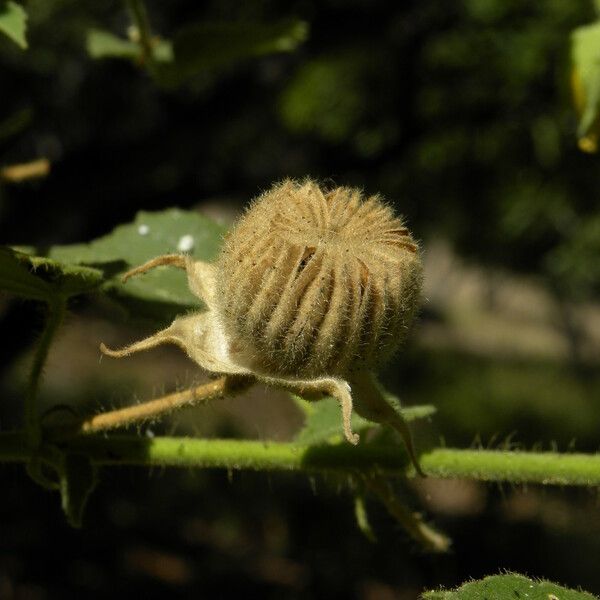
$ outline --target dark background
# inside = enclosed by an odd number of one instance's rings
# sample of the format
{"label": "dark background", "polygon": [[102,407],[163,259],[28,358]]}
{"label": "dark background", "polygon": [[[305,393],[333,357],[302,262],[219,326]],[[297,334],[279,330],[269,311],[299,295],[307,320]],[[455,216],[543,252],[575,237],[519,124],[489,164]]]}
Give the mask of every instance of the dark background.
{"label": "dark background", "polygon": [[[294,16],[310,23],[310,36],[297,50],[209,69],[174,89],[161,88],[142,68],[122,59],[92,60],[85,51],[85,32],[96,26],[124,36],[130,19],[122,2],[39,1],[26,3],[30,19],[27,52],[0,37],[0,166],[46,157],[52,162],[51,174],[43,180],[0,186],[0,241],[38,248],[90,240],[133,218],[136,212],[180,205],[229,221],[249,199],[281,178],[312,176],[330,184],[357,185],[394,203],[424,244],[427,276],[426,303],[412,340],[383,378],[408,404],[433,403],[440,409],[433,422],[416,428],[418,444],[509,446],[594,452],[599,447],[600,230],[598,157],[578,151],[569,85],[569,32],[595,18],[591,0],[552,0],[535,4],[504,0],[420,1],[176,2],[147,4],[153,30],[167,37],[188,23],[219,20],[263,23]],[[421,591],[508,569],[600,593],[600,521],[597,491],[427,481],[413,484],[408,500],[454,538],[453,553],[444,557],[423,555],[374,501],[368,505],[379,542],[371,545],[355,527],[347,482],[278,474],[106,470],[90,503],[82,531],[69,529],[55,497],[35,486],[19,466],[3,466],[0,487],[0,598],[169,597],[287,597],[416,598]],[[117,405],[195,379],[192,365],[167,351],[116,368],[99,370],[97,340],[116,327],[91,300],[77,300],[48,365],[43,402]],[[287,439],[301,421],[285,398],[251,397],[187,415],[154,430]],[[3,297],[0,301],[1,427],[18,423],[26,368],[43,319],[38,305]]]}

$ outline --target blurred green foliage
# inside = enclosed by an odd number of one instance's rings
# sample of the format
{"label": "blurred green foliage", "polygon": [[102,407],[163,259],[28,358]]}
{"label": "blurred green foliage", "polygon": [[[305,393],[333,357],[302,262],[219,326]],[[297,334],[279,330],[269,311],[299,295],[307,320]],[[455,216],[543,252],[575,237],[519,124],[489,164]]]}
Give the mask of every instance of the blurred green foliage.
{"label": "blurred green foliage", "polygon": [[409,404],[431,401],[437,410],[434,420],[436,435],[441,435],[449,446],[465,447],[473,444],[485,447],[502,447],[513,444],[529,449],[536,448],[549,449],[551,444],[564,451],[573,443],[580,450],[595,451],[598,445],[597,424],[600,419],[600,406],[595,400],[600,392],[600,375],[592,371],[582,378],[567,365],[559,365],[556,361],[476,356],[451,350],[422,350],[403,357],[403,373],[398,383],[403,401]]}
{"label": "blurred green foliage", "polygon": [[298,20],[284,20],[274,23],[234,23],[224,22],[198,23],[186,26],[175,34],[173,42],[152,36],[151,32],[147,31],[150,56],[146,58],[139,26],[129,30],[132,40],[125,40],[105,31],[94,29],[88,30],[86,46],[91,58],[121,58],[129,59],[141,66],[146,66],[158,83],[169,88],[179,86],[192,77],[212,69],[221,69],[242,60],[273,53],[293,51],[307,36],[307,24]]}
{"label": "blurred green foliage", "polygon": [[365,71],[369,63],[365,56],[342,56],[319,57],[300,67],[291,83],[284,92],[281,99],[281,116],[288,127],[293,131],[300,133],[312,133],[331,143],[339,143],[350,140],[356,141],[356,129],[364,117],[368,92],[365,79]]}
{"label": "blurred green foliage", "polygon": [[3,33],[21,48],[26,50],[27,44],[25,33],[27,17],[26,13],[20,5],[10,0],[3,0],[0,4],[0,32]]}

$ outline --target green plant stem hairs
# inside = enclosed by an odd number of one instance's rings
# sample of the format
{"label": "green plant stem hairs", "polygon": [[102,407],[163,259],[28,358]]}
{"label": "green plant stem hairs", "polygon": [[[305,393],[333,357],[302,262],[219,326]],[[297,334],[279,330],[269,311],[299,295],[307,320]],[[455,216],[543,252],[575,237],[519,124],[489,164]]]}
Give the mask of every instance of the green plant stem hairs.
{"label": "green plant stem hairs", "polygon": [[[279,470],[330,473],[373,474],[395,476],[414,476],[415,472],[401,446],[366,444],[355,447],[345,444],[306,446],[290,443],[241,440],[201,439],[169,437],[145,438],[133,435],[80,435],[58,443],[64,450],[88,455],[93,463],[99,465],[126,465],[207,468],[221,468],[231,470]],[[520,451],[464,450],[447,448],[430,450],[420,456],[421,465],[429,476],[448,479],[467,478],[471,480],[552,485],[587,486],[600,486],[600,454],[563,454],[551,452],[539,453]],[[0,432],[0,462],[28,462],[34,451],[26,444],[27,432]]]}

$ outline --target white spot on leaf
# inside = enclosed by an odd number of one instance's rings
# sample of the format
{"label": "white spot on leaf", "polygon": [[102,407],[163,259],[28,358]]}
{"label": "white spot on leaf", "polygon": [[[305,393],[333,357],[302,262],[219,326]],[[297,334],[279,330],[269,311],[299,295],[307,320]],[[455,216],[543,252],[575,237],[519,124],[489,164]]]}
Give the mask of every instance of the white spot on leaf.
{"label": "white spot on leaf", "polygon": [[187,252],[191,250],[194,246],[194,240],[193,236],[188,234],[181,237],[179,240],[177,247],[178,251],[183,252]]}

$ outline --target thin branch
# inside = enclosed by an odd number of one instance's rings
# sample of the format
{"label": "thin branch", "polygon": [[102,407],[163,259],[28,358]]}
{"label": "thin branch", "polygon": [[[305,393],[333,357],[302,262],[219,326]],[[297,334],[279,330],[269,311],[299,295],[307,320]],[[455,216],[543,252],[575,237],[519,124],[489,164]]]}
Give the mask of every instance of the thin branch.
{"label": "thin branch", "polygon": [[371,526],[369,521],[365,499],[365,496],[362,490],[354,497],[354,512],[357,525],[359,529],[368,540],[373,543],[377,543],[377,538]]}
{"label": "thin branch", "polygon": [[[243,440],[200,439],[172,437],[147,438],[131,435],[81,435],[62,441],[60,445],[66,450],[87,454],[96,465],[126,465],[232,469],[237,470],[291,470],[317,472],[359,473],[398,476],[415,476],[403,447],[374,444],[361,444],[355,447],[347,443],[318,446],[300,446],[296,444]],[[421,466],[430,477],[453,479],[460,478],[484,481],[582,486],[600,486],[600,454],[566,454],[479,450],[435,449],[420,456]],[[31,458],[32,451],[28,446],[26,432],[0,432],[0,462],[25,462]]]}
{"label": "thin branch", "polygon": [[50,173],[50,161],[46,158],[41,158],[26,163],[14,164],[0,168],[0,181],[4,181],[10,183],[20,183],[27,180],[45,177]]}
{"label": "thin branch", "polygon": [[241,392],[251,384],[251,380],[228,376],[224,376],[210,382],[181,392],[173,393],[144,403],[90,416],[73,425],[60,426],[51,428],[49,433],[52,438],[68,437],[83,434],[87,435],[154,420],[178,409],[195,406],[214,399]]}
{"label": "thin branch", "polygon": [[41,432],[38,412],[37,399],[40,381],[51,343],[65,316],[67,300],[61,295],[57,295],[48,302],[48,313],[44,329],[40,339],[35,353],[29,378],[28,387],[24,403],[24,416],[25,428],[28,433],[28,442],[33,446],[37,445],[40,439]]}
{"label": "thin branch", "polygon": [[392,489],[390,483],[381,476],[377,475],[363,479],[367,488],[378,497],[390,514],[401,526],[409,536],[425,550],[434,553],[447,553],[452,541],[446,536],[431,526],[424,522],[420,514],[412,511],[404,505]]}
{"label": "thin branch", "polygon": [[142,0],[125,0],[133,21],[137,29],[139,36],[139,43],[142,50],[142,57],[143,63],[147,65],[152,62],[153,54],[153,45],[152,34],[146,8]]}

